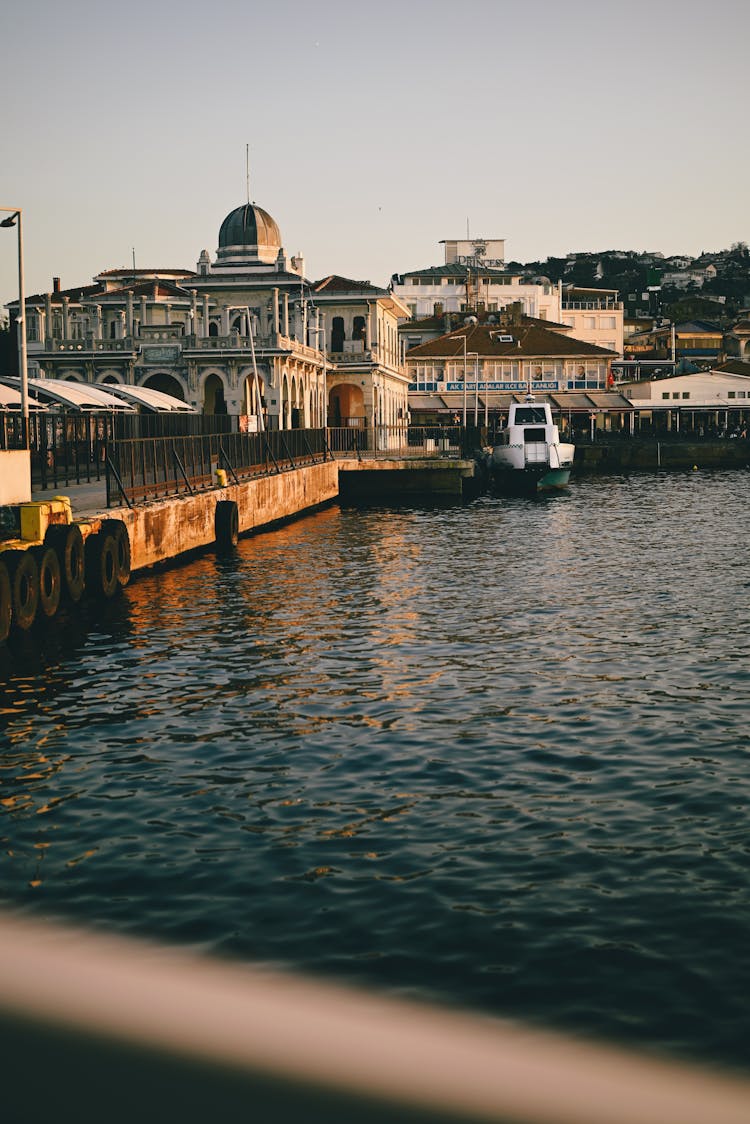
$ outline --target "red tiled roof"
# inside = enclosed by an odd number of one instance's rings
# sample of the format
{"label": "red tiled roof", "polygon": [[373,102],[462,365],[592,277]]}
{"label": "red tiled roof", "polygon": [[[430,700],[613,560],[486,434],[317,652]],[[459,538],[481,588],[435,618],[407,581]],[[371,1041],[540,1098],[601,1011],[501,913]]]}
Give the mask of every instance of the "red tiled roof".
{"label": "red tiled roof", "polygon": [[368,281],[357,281],[342,277],[338,275],[331,275],[319,281],[315,282],[312,286],[313,292],[355,292],[360,291],[377,292],[382,291]]}
{"label": "red tiled roof", "polygon": [[121,299],[130,291],[136,298],[142,295],[152,299],[154,296],[161,297],[174,297],[185,300],[190,300],[190,294],[174,282],[145,279],[129,285],[125,285],[118,289],[100,290],[99,295],[103,302],[111,298]]}
{"label": "red tiled roof", "polygon": [[[457,357],[463,355],[463,338],[465,334],[467,351],[476,352],[481,356],[532,357],[615,357],[616,352],[575,339],[561,333],[539,326],[539,322],[528,323],[528,317],[522,324],[506,328],[499,326],[469,325],[436,339],[417,346],[408,351],[409,358],[433,357]],[[513,342],[502,342],[498,337],[512,334]]]}
{"label": "red tiled roof", "polygon": [[175,268],[143,268],[122,267],[118,268],[113,268],[102,271],[96,275],[97,277],[118,276],[128,276],[132,277],[141,276],[166,275],[170,275],[186,277],[197,276],[194,271]]}
{"label": "red tiled roof", "polygon": [[[75,302],[95,294],[103,291],[100,285],[92,284],[94,285],[80,286],[66,290],[59,290],[54,292],[29,295],[25,295],[25,304],[44,304],[48,295],[51,296],[52,304],[62,304],[63,298],[66,297]],[[17,300],[12,304],[17,305]]]}

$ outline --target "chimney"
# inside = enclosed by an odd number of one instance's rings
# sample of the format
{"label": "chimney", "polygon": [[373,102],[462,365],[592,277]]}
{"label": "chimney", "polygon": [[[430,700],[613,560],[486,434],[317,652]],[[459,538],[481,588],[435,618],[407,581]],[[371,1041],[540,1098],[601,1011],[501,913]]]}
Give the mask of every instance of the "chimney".
{"label": "chimney", "polygon": [[55,276],[52,278],[53,282],[53,292],[58,294],[61,290],[61,280],[59,276]]}

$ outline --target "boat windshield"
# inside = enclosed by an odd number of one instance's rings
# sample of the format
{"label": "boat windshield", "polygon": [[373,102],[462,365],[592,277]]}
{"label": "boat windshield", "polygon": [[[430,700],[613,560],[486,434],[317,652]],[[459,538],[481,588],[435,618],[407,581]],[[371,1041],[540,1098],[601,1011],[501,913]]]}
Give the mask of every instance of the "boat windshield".
{"label": "boat windshield", "polygon": [[547,418],[545,408],[541,406],[535,407],[517,407],[515,411],[515,424],[546,424]]}

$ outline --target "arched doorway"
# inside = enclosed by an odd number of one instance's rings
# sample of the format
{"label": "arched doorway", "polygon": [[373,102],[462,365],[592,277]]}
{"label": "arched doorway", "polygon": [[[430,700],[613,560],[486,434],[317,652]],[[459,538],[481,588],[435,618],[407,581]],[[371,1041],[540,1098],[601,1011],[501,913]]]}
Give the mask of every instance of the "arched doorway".
{"label": "arched doorway", "polygon": [[352,384],[339,384],[332,388],[329,395],[329,403],[328,418],[330,426],[358,426],[363,427],[365,423],[365,414],[364,395],[361,388]]}
{"label": "arched doorway", "polygon": [[210,374],[205,381],[203,389],[204,400],[203,405],[203,414],[208,415],[227,414],[227,408],[223,380],[216,374]]}
{"label": "arched doorway", "polygon": [[173,376],[163,372],[159,372],[151,375],[142,382],[143,386],[169,395],[182,401],[186,400],[184,390],[180,382]]}
{"label": "arched doorway", "polygon": [[[267,412],[266,391],[263,379],[260,375],[251,374],[245,377],[244,386],[244,413],[249,416],[257,418],[262,415],[263,419],[262,429],[267,427]],[[255,426],[261,428],[256,421]]]}

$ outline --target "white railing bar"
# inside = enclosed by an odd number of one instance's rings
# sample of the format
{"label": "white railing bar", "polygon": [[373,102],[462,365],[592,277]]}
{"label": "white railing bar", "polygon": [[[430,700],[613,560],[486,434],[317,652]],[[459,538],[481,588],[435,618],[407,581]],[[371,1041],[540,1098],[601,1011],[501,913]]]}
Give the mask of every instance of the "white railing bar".
{"label": "white railing bar", "polygon": [[[5,916],[0,922],[0,1016],[4,1026],[39,1027],[42,1044],[51,1030],[72,1034],[73,1040],[135,1046],[142,1056],[188,1061],[187,1075],[196,1066],[211,1064],[226,1072],[229,1084],[239,1075],[261,1082],[273,1081],[288,1092],[288,1119],[311,1120],[305,1096],[323,1093],[345,1097],[349,1114],[353,1098],[369,1106],[366,1119],[400,1120],[412,1113],[434,1120],[501,1121],[535,1124],[748,1124],[750,1081],[527,1029],[495,1019],[433,1008],[126,939]],[[78,1107],[61,1103],[61,1090],[54,1089],[57,1120],[88,1119],[86,1081],[77,1090]],[[42,1052],[29,1059],[39,1072],[38,1089],[18,1087],[18,1096],[34,1121],[34,1100],[42,1095],[46,1062]],[[13,1035],[6,1031],[4,1104],[13,1104],[14,1073],[11,1067]],[[168,1106],[149,1104],[145,1097],[137,1122],[172,1119]],[[347,1118],[331,1109],[325,1116],[327,1124]],[[121,1119],[106,1106],[100,1119]],[[214,1120],[223,1121],[221,1103],[215,1104]],[[128,1083],[138,1083],[137,1067],[129,1073]],[[248,1102],[247,1119],[259,1119]],[[196,1117],[182,1111],[181,1124]],[[265,1116],[265,1124],[283,1118]]]}

